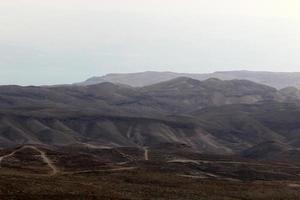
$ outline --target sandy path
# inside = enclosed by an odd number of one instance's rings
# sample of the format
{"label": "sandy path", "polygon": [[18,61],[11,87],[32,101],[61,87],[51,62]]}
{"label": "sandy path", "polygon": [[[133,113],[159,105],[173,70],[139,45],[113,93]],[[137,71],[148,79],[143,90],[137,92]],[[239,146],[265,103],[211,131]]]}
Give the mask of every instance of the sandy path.
{"label": "sandy path", "polygon": [[241,164],[257,166],[265,166],[265,164],[255,163],[246,162],[230,161],[215,161],[201,160],[197,160],[181,159],[173,159],[175,160],[170,160],[167,162],[172,163],[190,163],[199,164],[203,163],[205,164],[212,163],[229,164]]}
{"label": "sandy path", "polygon": [[22,150],[22,148],[17,150],[16,150],[9,154],[5,155],[1,157],[0,158],[0,169],[2,166],[1,165],[3,160],[6,158],[13,156],[14,154],[21,150]]}
{"label": "sandy path", "polygon": [[69,174],[73,175],[74,174],[86,173],[99,172],[114,172],[123,171],[127,171],[137,169],[137,167],[123,167],[121,168],[108,169],[102,170],[85,170],[81,171],[69,172],[64,172],[63,174],[69,175]]}
{"label": "sandy path", "polygon": [[300,184],[288,184],[289,187],[298,188],[300,188]]}
{"label": "sandy path", "polygon": [[59,171],[55,165],[54,165],[52,161],[47,155],[45,152],[33,146],[29,146],[27,147],[35,150],[39,152],[41,157],[42,157],[43,161],[49,166],[49,169],[50,167],[52,171],[50,175],[54,175],[58,173]]}
{"label": "sandy path", "polygon": [[202,175],[196,175],[198,176],[194,175],[178,175],[178,176],[187,178],[200,179],[206,179],[209,177]]}
{"label": "sandy path", "polygon": [[149,159],[149,150],[146,148],[144,148],[144,157],[145,161],[148,161]]}
{"label": "sandy path", "polygon": [[57,168],[49,158],[44,151],[41,150],[36,147],[32,146],[23,146],[23,147],[16,150],[9,154],[5,155],[1,157],[0,158],[0,167],[1,169],[1,164],[3,160],[4,159],[12,156],[16,153],[24,149],[29,148],[34,150],[40,153],[40,155],[43,160],[48,166],[51,170],[50,176],[51,174],[51,176],[56,174],[60,171]]}
{"label": "sandy path", "polygon": [[103,150],[108,149],[113,149],[113,147],[106,146],[102,145],[95,145],[87,143],[78,143],[81,144],[89,148],[94,149],[105,149]]}

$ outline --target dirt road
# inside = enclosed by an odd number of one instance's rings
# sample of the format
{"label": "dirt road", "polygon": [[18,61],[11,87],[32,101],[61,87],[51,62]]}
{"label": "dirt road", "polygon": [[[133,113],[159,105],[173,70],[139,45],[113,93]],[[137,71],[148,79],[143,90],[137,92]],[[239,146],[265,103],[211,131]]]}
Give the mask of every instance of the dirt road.
{"label": "dirt road", "polygon": [[149,159],[149,150],[146,148],[144,148],[144,157],[145,161],[148,161]]}
{"label": "dirt road", "polygon": [[58,173],[59,171],[56,166],[55,166],[51,160],[44,151],[41,150],[34,146],[32,146],[26,145],[21,148],[17,149],[11,153],[3,156],[1,157],[0,158],[0,167],[1,169],[1,164],[3,160],[14,155],[18,152],[23,150],[24,149],[29,148],[34,150],[40,153],[40,155],[43,160],[48,166],[51,170],[51,172],[52,173],[48,174],[52,176]]}

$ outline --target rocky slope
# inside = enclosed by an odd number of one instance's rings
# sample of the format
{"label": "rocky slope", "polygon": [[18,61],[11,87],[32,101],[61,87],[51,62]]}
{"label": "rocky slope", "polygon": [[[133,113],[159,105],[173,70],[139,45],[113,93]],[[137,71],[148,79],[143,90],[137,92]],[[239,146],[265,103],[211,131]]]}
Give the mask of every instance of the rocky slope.
{"label": "rocky slope", "polygon": [[168,81],[140,88],[136,88],[108,83],[86,86],[34,87],[4,86],[0,87],[0,147],[16,146],[22,144],[40,144],[52,146],[61,146],[79,144],[86,144],[106,146],[133,146],[137,147],[154,146],[161,144],[184,144],[197,151],[208,153],[229,154],[238,153],[264,142],[271,141],[284,142],[296,148],[300,145],[299,127],[300,111],[298,104],[298,97],[294,92],[278,90],[271,87],[244,80],[223,81],[218,79],[209,79],[205,81],[200,81],[184,77],[181,77]]}

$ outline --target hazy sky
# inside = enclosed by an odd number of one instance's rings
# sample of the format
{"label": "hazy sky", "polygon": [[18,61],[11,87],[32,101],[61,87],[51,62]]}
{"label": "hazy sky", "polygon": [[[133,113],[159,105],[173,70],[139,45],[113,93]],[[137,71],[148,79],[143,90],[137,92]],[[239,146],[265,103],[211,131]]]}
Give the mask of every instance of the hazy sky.
{"label": "hazy sky", "polygon": [[35,0],[1,0],[0,8],[0,84],[54,84],[69,83],[81,81],[89,77],[114,72],[134,72],[150,70],[201,73],[225,70],[235,70],[300,71],[300,0],[294,0],[125,0],[53,0],[49,1]]}

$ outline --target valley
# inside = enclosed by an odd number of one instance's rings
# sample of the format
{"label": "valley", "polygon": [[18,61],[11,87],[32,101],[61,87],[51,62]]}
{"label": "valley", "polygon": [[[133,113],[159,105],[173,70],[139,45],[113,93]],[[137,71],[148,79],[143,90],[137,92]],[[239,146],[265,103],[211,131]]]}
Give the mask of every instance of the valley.
{"label": "valley", "polygon": [[[297,199],[300,194],[298,188],[300,184],[300,163],[268,162],[251,160],[229,156],[218,156],[206,155],[193,152],[183,145],[165,144],[163,148],[150,148],[146,151],[136,148],[124,148],[112,149],[90,148],[85,146],[69,147],[62,149],[48,149],[44,147],[26,146],[5,152],[1,151],[1,155],[5,156],[2,160],[2,166],[0,172],[0,195],[6,199],[19,199],[24,198],[31,199],[148,199],[237,199]],[[103,153],[107,157],[103,160]],[[148,159],[144,158],[147,152]]]}

